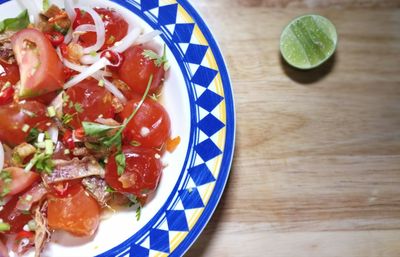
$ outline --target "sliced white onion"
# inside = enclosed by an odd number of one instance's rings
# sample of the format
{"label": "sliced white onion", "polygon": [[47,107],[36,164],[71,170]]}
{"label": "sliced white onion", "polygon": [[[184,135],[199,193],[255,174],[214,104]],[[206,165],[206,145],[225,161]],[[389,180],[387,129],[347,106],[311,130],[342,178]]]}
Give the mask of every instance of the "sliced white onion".
{"label": "sliced white onion", "polygon": [[67,13],[69,17],[69,18],[71,21],[73,23],[76,17],[76,14],[75,9],[73,4],[73,0],[65,0],[64,3],[65,10]]}
{"label": "sliced white onion", "polygon": [[31,22],[32,23],[34,24],[36,22],[41,11],[41,10],[34,1],[30,0],[18,0],[20,4],[28,10],[29,17]]}
{"label": "sliced white onion", "polygon": [[96,32],[96,26],[91,24],[82,24],[75,28],[74,33],[77,32]]}
{"label": "sliced white onion", "polygon": [[152,40],[156,37],[162,34],[162,32],[158,30],[155,30],[148,33],[140,35],[136,41],[133,43],[138,45],[140,44],[144,44]]}
{"label": "sliced white onion", "polygon": [[104,44],[105,40],[105,26],[103,21],[99,14],[91,8],[87,7],[80,7],[80,9],[90,14],[95,23],[97,39],[95,44],[89,47],[83,49],[84,54],[88,54],[94,51],[98,51]]}
{"label": "sliced white onion", "polygon": [[70,27],[67,33],[64,38],[64,43],[67,44],[71,42],[73,37],[73,32],[72,27]]}
{"label": "sliced white onion", "polygon": [[58,129],[56,126],[53,126],[49,128],[48,131],[50,138],[55,145],[58,141],[59,130]]}
{"label": "sliced white onion", "polygon": [[[75,71],[77,71],[81,73],[85,71],[89,66],[87,66],[75,64],[65,59],[64,58],[63,62],[66,67]],[[113,75],[109,72],[103,71],[104,70],[100,70],[94,73],[101,77],[103,76],[105,77],[109,77]],[[93,75],[92,77],[94,77]]]}
{"label": "sliced white onion", "polygon": [[4,155],[4,149],[2,144],[0,141],[0,171],[3,169],[4,165],[4,158],[5,160]]}
{"label": "sliced white onion", "polygon": [[[109,76],[113,75],[109,73],[104,71],[98,70],[92,74],[88,75],[78,82],[76,82],[76,84],[83,80],[88,77],[91,76],[97,80],[99,81],[103,79],[105,88],[109,91],[123,103],[126,103],[127,101],[125,97],[115,85],[106,79],[105,80],[105,76]],[[93,65],[89,67],[85,66],[78,65],[70,62],[66,60],[64,60],[64,65],[69,68],[76,71],[80,72],[82,73],[78,75],[69,81],[64,85],[64,89],[66,89],[75,85],[75,84],[69,84],[72,80],[79,76],[80,76],[88,71]],[[99,61],[104,59],[108,62],[106,65],[110,64],[109,63],[107,59],[103,58],[102,57]]]}
{"label": "sliced white onion", "polygon": [[104,58],[100,58],[97,62],[90,66],[81,73],[77,75],[70,80],[64,85],[64,89],[67,89],[77,84],[87,78],[91,76],[101,69],[110,64],[110,63],[107,59],[103,57]]}
{"label": "sliced white onion", "polygon": [[135,43],[135,42],[139,37],[141,33],[142,29],[137,27],[132,30],[120,41],[116,42],[114,46],[110,49],[113,51],[115,51],[121,53],[123,52]]}
{"label": "sliced white onion", "polygon": [[60,47],[56,48],[56,52],[60,60],[63,61],[64,60],[64,56],[63,58],[60,48],[58,48]]}
{"label": "sliced white onion", "polygon": [[100,59],[100,55],[98,54],[94,55],[83,55],[80,59],[80,61],[82,64],[89,65],[94,63]]}
{"label": "sliced white onion", "polygon": [[116,97],[124,104],[126,104],[127,100],[123,94],[121,92],[114,84],[107,80],[108,79],[103,78],[105,88],[109,91]]}

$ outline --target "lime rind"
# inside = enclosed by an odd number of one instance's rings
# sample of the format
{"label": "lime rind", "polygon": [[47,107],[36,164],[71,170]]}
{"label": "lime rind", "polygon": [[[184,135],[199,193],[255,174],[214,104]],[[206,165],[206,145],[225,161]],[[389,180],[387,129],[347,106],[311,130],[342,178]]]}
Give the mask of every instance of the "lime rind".
{"label": "lime rind", "polygon": [[332,56],[336,49],[337,43],[337,33],[333,24],[327,19],[318,15],[304,15],[295,19],[286,26],[281,35],[280,48],[283,58],[291,65],[300,69],[311,69],[320,65]]}

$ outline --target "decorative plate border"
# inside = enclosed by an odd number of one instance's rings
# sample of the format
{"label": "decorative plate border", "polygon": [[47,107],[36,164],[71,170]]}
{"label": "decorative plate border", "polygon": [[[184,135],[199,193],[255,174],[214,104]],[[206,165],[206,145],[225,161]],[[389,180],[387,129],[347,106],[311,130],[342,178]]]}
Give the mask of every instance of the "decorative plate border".
{"label": "decorative plate border", "polygon": [[[96,257],[115,256],[146,257],[151,256],[182,256],[194,242],[211,217],[221,197],[228,178],[234,151],[235,135],[235,116],[233,95],[228,72],[218,46],[211,33],[204,22],[187,0],[108,0],[116,3],[128,9],[145,21],[154,29],[163,31],[162,38],[177,59],[185,81],[189,97],[191,112],[191,127],[188,151],[178,182],[164,205],[150,221],[129,239],[117,246]],[[0,0],[1,4],[11,0]]]}
{"label": "decorative plate border", "polygon": [[224,61],[216,42],[205,23],[187,0],[110,0],[128,9],[145,21],[154,29],[161,30],[163,39],[178,61],[185,80],[190,102],[191,112],[191,133],[187,156],[177,184],[164,205],[152,219],[140,230],[127,240],[118,246],[97,256],[99,257],[114,256],[146,257],[151,256],[182,256],[194,242],[209,220],[219,201],[227,181],[233,156],[235,137],[235,117],[233,95],[229,77]]}

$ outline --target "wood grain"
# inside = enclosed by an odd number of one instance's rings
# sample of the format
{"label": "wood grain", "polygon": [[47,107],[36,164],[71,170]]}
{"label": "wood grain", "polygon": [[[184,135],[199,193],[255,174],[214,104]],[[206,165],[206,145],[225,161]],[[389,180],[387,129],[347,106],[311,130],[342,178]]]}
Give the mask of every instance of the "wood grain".
{"label": "wood grain", "polygon": [[[383,1],[355,0],[304,1],[252,0],[204,0],[191,2],[206,20],[220,44],[230,71],[236,100],[237,118],[237,141],[235,157],[228,186],[216,213],[202,235],[186,255],[190,257],[220,256],[317,257],[400,257],[400,2],[388,0]],[[279,36],[284,26],[293,18],[304,13],[316,13],[326,16],[335,24],[339,34],[339,46],[334,58],[317,70],[302,72],[288,67],[279,55]]]}

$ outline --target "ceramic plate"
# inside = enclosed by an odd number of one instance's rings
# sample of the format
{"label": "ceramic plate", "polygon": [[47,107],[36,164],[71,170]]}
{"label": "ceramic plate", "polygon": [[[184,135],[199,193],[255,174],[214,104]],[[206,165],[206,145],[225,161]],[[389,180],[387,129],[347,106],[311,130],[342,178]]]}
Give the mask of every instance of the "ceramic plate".
{"label": "ceramic plate", "polygon": [[[133,257],[156,256],[182,256],[194,242],[210,218],[223,192],[229,173],[234,149],[235,117],[231,85],[223,58],[213,37],[205,23],[191,5],[184,0],[76,0],[76,5],[98,6],[115,8],[132,24],[140,24],[146,31],[159,30],[163,32],[155,41],[154,46],[159,48],[166,44],[168,48],[168,56],[171,66],[164,88],[163,103],[170,115],[172,123],[172,136],[181,136],[181,142],[176,151],[164,157],[165,167],[159,188],[152,198],[141,211],[141,217],[137,221],[134,209],[119,211],[101,222],[98,232],[91,238],[76,238],[64,233],[56,233],[44,252],[43,256],[69,257],[74,256],[129,256]],[[23,8],[15,1],[1,0],[0,16],[3,18],[16,16]],[[62,1],[49,1],[62,6]]]}

